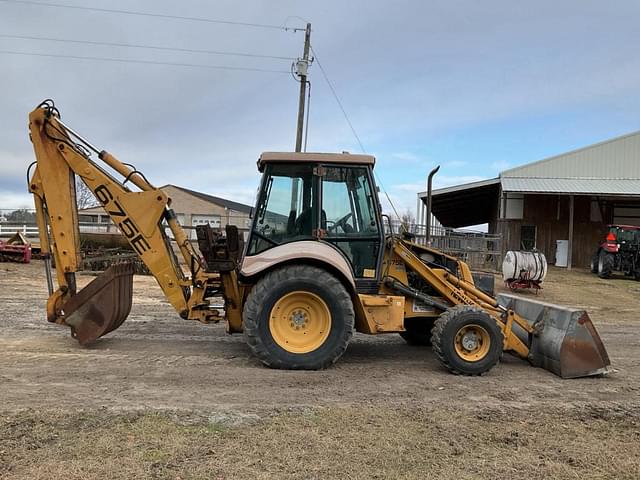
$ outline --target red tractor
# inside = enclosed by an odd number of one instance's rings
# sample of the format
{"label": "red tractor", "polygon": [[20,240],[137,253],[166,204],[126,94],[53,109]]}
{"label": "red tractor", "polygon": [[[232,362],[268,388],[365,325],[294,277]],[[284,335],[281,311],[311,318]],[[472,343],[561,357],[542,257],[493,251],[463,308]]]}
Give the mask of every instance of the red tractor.
{"label": "red tractor", "polygon": [[633,276],[636,280],[640,280],[640,226],[616,225],[609,225],[605,238],[600,243],[597,250],[594,254],[591,261],[590,268],[592,273],[596,273],[599,277],[604,279],[609,278],[614,271],[619,271],[628,276]]}

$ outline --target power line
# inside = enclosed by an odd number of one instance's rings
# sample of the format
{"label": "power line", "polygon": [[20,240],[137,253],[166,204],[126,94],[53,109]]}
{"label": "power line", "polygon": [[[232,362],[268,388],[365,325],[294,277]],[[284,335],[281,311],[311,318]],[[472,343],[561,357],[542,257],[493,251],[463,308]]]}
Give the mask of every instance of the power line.
{"label": "power line", "polygon": [[350,128],[359,145],[362,152],[366,153],[365,149],[342,104],[338,96],[321,63],[318,58],[313,46],[311,46],[311,50],[324,78],[328,85],[338,105],[342,112],[344,117]]}
{"label": "power line", "polygon": [[[366,151],[361,140],[357,133],[338,96],[336,91],[328,77],[321,63],[318,58],[313,46],[310,47],[314,57],[314,61],[318,64],[319,68],[337,103],[342,112],[344,117],[360,147],[362,153],[366,153]],[[393,211],[398,219],[400,220],[401,218],[396,209],[380,178],[374,170],[374,175]]]}
{"label": "power line", "polygon": [[54,3],[50,2],[40,2],[28,0],[0,0],[6,3],[11,3],[71,9],[108,13],[169,19],[198,22],[221,24],[269,29],[296,31],[304,30],[304,28],[288,27],[280,25],[264,24],[223,20],[209,18],[193,17],[146,12],[116,9],[111,9]]}
{"label": "power line", "polygon": [[160,46],[111,42],[104,42],[88,40],[83,40],[65,39],[46,37],[20,35],[0,34],[0,37],[7,38],[48,41],[66,43],[68,43],[122,47],[148,49],[189,53],[197,53],[217,55],[234,56],[257,58],[277,59],[282,60],[294,60],[294,57],[277,56],[236,52],[196,49],[180,48]]}
{"label": "power line", "polygon": [[63,58],[81,60],[87,60],[126,63],[140,64],[159,65],[185,67],[212,69],[217,69],[243,71],[264,72],[269,73],[290,74],[289,70],[282,70],[266,69],[247,67],[239,67],[216,65],[163,62],[158,61],[126,59],[102,57],[50,54],[31,52],[21,52],[5,50],[0,50],[0,54],[5,54],[42,57]]}

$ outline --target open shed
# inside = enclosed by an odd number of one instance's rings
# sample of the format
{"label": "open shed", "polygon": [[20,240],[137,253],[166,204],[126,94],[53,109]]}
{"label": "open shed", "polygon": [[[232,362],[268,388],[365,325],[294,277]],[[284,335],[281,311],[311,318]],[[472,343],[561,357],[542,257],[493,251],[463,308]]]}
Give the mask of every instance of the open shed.
{"label": "open shed", "polygon": [[[640,225],[640,131],[501,172],[497,178],[434,190],[432,196],[432,214],[446,227],[461,227],[487,223],[490,233],[501,234],[503,251],[536,249],[543,252],[551,263],[569,267],[574,266],[587,267],[598,242],[608,224]],[[427,203],[427,192],[417,194],[422,203]]]}

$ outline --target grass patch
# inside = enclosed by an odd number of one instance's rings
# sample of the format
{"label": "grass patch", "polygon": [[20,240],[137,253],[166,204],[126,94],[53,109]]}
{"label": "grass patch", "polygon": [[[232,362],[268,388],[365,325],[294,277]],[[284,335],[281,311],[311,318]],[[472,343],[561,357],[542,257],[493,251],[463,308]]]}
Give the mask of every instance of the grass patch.
{"label": "grass patch", "polygon": [[58,480],[119,478],[134,479],[313,479],[336,478],[364,479],[495,478],[599,478],[636,479],[640,470],[640,419],[638,405],[632,407],[608,404],[606,408],[592,405],[534,412],[481,407],[475,410],[438,409],[434,407],[400,408],[331,408],[283,412],[260,418],[254,416],[198,415],[157,412],[116,414],[105,411],[79,412],[44,412],[30,410],[2,415],[0,419],[0,478]]}

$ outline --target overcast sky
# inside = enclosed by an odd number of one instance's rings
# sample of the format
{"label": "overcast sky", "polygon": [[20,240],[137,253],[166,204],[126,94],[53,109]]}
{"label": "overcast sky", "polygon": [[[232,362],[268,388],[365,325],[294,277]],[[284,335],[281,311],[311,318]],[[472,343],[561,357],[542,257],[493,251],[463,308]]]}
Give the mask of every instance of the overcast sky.
{"label": "overcast sky", "polygon": [[[424,189],[426,174],[437,164],[443,165],[435,184],[442,186],[493,177],[501,170],[640,129],[640,1],[420,1],[272,0],[268,1],[52,0],[57,3],[264,24],[298,26],[311,21],[313,46],[367,152],[377,155],[377,173],[399,210],[415,209],[416,192]],[[34,158],[27,131],[27,114],[44,98],[54,98],[65,122],[98,146],[135,165],[156,185],[171,183],[252,205],[258,178],[255,163],[260,152],[294,149],[298,88],[290,74],[69,59],[0,53],[0,209],[33,206],[25,185],[25,169]],[[303,34],[278,30],[41,6],[0,0],[0,51],[112,58],[187,64],[235,66],[288,72],[291,61],[8,38],[12,35],[224,51],[290,57],[301,56]],[[361,151],[315,62],[310,69],[312,88],[308,151]]]}

